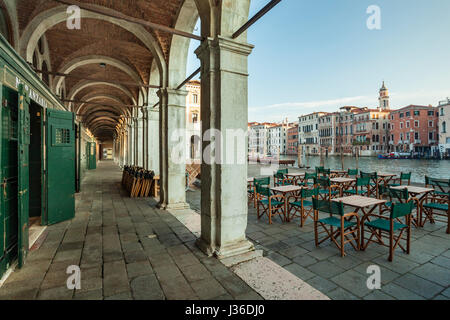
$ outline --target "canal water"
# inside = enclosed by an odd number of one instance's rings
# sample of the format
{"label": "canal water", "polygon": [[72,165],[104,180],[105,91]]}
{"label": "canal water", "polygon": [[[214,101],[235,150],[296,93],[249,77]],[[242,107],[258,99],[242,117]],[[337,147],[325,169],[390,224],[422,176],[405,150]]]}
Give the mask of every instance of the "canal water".
{"label": "canal water", "polygon": [[[450,179],[450,160],[427,160],[405,159],[380,159],[373,157],[359,157],[359,170],[366,172],[376,172],[400,174],[400,172],[412,172],[411,182],[423,184],[425,175],[437,178],[445,178]],[[341,169],[341,160],[339,156],[329,156],[328,158],[324,157],[324,162],[325,168],[337,169]],[[306,165],[314,168],[320,164],[320,157],[315,156],[305,158]],[[344,157],[344,169],[356,168],[356,158],[352,157]],[[297,156],[280,156],[281,159],[297,159]],[[296,162],[295,166],[297,166],[297,161]]]}

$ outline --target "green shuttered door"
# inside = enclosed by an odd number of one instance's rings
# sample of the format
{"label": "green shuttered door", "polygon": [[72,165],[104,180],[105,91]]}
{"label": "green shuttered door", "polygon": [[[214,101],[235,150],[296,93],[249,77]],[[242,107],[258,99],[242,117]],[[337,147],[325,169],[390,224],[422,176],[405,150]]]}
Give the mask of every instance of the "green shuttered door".
{"label": "green shuttered door", "polygon": [[75,200],[74,196],[75,192],[75,138],[74,117],[73,113],[65,111],[47,109],[47,224],[53,224],[74,218],[75,212]]}

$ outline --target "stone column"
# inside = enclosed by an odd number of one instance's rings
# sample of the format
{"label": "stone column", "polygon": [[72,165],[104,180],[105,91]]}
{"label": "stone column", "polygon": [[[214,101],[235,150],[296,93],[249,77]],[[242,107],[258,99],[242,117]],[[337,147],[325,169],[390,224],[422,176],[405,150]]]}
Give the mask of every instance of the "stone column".
{"label": "stone column", "polygon": [[158,91],[158,95],[160,99],[160,164],[161,186],[161,194],[160,207],[167,210],[180,209],[185,209],[189,207],[186,202],[185,189],[185,171],[186,166],[185,143],[185,108],[187,91],[170,89],[165,88]]}
{"label": "stone column", "polygon": [[148,108],[148,137],[149,135],[148,144],[148,166],[149,170],[153,170],[157,176],[160,174],[160,151],[159,146],[160,148],[159,133],[159,108]]}
{"label": "stone column", "polygon": [[148,164],[148,111],[147,107],[142,109],[143,115],[143,124],[142,131],[143,129],[142,135],[143,139],[142,144],[143,142],[142,151],[143,163],[143,167],[148,170],[149,169]]}
{"label": "stone column", "polygon": [[134,141],[133,145],[134,155],[134,165],[138,166],[139,165],[138,156],[139,137],[139,133],[138,120],[136,117],[134,120],[133,118],[133,123]]}
{"label": "stone column", "polygon": [[136,132],[137,136],[136,147],[136,162],[138,166],[142,167],[144,166],[143,159],[143,117],[141,117],[137,119],[136,124]]}
{"label": "stone column", "polygon": [[[210,144],[205,133],[209,130],[218,130],[221,134],[221,142],[216,145],[209,164],[203,158],[201,170],[201,236],[197,242],[198,247],[207,254],[223,258],[247,252],[254,250],[253,244],[246,239],[245,233],[247,225],[248,208],[247,203],[247,160],[248,86],[247,58],[254,46],[219,36],[203,41],[202,45],[195,51],[202,64],[201,83],[202,96],[201,104],[202,134],[204,138],[202,148],[204,157],[209,152]],[[239,139],[244,139],[243,145],[235,145],[230,149],[235,138],[227,137],[227,129],[233,129]]]}
{"label": "stone column", "polygon": [[130,120],[130,122],[126,125],[128,126],[127,137],[127,148],[126,163],[129,165],[133,165],[134,163],[134,152],[133,148],[134,138],[134,132],[132,124],[132,120]]}

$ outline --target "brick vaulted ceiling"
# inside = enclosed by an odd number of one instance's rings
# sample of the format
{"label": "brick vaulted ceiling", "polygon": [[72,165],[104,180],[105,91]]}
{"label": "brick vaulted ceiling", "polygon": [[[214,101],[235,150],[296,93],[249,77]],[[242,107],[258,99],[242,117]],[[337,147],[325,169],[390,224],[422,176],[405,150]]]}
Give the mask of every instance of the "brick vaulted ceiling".
{"label": "brick vaulted ceiling", "polygon": [[[153,57],[148,48],[134,35],[126,29],[103,20],[91,19],[81,19],[81,30],[70,30],[66,27],[66,23],[59,23],[46,31],[45,36],[48,43],[51,64],[48,68],[54,72],[61,72],[61,69],[72,61],[87,56],[105,56],[121,62],[138,75],[140,83],[148,84]],[[120,103],[127,105],[133,104],[133,100],[121,90],[112,86],[98,84],[79,90],[73,100],[96,102],[96,105],[85,105],[81,107],[79,113],[83,113],[82,121],[88,121],[87,125],[94,124],[91,128],[94,134],[98,133],[104,139],[106,134],[111,137],[119,114],[125,114],[119,108]],[[106,7],[126,15],[170,27],[174,27],[177,14],[184,0],[78,0],[79,2],[93,4]],[[109,80],[130,83],[136,83],[136,78],[133,78],[123,70],[107,64],[105,68],[96,63],[80,66],[69,72],[74,78],[67,77],[65,83],[67,95],[79,86],[83,82],[82,78]],[[64,5],[52,0],[17,0],[17,11],[19,23],[20,34],[22,34],[31,21],[40,14],[55,7]],[[167,63],[172,35],[168,33],[144,27],[157,40]],[[139,87],[125,85],[126,89],[131,93],[135,101],[138,101]],[[102,122],[95,120],[97,114],[99,119],[106,119]],[[113,121],[106,120],[109,115]],[[76,108],[81,106],[77,103]]]}

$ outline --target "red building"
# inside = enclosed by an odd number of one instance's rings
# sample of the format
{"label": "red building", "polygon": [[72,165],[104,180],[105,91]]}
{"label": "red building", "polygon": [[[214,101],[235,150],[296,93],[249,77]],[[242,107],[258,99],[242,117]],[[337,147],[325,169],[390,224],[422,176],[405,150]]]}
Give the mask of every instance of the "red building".
{"label": "red building", "polygon": [[297,155],[298,149],[298,124],[294,124],[289,126],[288,133],[287,144],[288,142],[287,150],[287,154],[290,155]]}
{"label": "red building", "polygon": [[412,152],[424,156],[429,156],[434,154],[438,147],[438,111],[435,107],[427,106],[410,105],[398,110],[391,111],[390,120],[390,131],[391,135],[389,145],[390,143],[390,151],[403,152]]}

